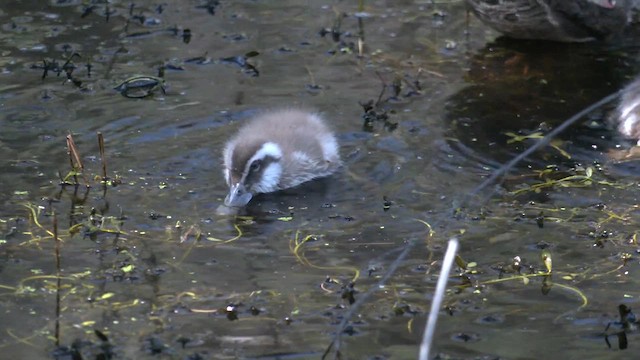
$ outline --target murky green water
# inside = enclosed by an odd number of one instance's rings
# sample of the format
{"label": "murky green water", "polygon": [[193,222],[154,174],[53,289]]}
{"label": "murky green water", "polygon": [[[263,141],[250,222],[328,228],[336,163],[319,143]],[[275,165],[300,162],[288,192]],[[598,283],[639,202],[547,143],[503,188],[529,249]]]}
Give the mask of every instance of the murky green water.
{"label": "murky green water", "polygon": [[[20,1],[0,6],[0,304],[0,358],[95,358],[112,355],[120,359],[320,358],[350,305],[340,290],[356,277],[355,298],[376,284],[402,247],[411,241],[421,241],[389,282],[361,307],[343,338],[341,353],[346,359],[414,359],[447,237],[460,234],[462,258],[477,265],[451,281],[435,340],[439,358],[566,358],[621,359],[638,352],[638,332],[627,333],[628,349],[619,351],[616,335],[610,336],[611,350],[603,337],[607,324],[618,319],[618,304],[637,308],[637,288],[638,168],[634,161],[616,163],[609,157],[623,141],[603,125],[606,107],[512,171],[484,206],[474,203],[454,214],[458,201],[500,165],[530,145],[530,140],[510,142],[514,136],[544,132],[587,105],[619,88],[638,71],[637,48],[556,45],[503,41],[473,18],[467,20],[464,3],[454,2],[432,5],[430,1],[365,2],[365,14],[357,17],[357,2],[280,1],[276,2],[226,1],[103,3]],[[336,176],[292,190],[258,198],[241,218],[223,217],[214,213],[227,191],[221,173],[221,147],[242,122],[260,109],[302,105],[320,110],[336,130],[347,169]],[[155,76],[164,64],[165,89],[143,99],[126,98],[112,88],[133,75]],[[70,169],[65,137],[72,133],[81,156],[90,188],[58,185]],[[546,248],[553,256],[553,283],[540,277],[499,281],[514,276],[513,257],[522,257],[521,274],[545,269],[539,255]],[[554,181],[585,172],[594,168],[592,179],[558,181],[554,186],[515,193],[541,181],[537,172],[551,168]],[[102,172],[96,132],[105,136],[108,177],[121,179],[121,185],[104,188],[96,178]],[[390,118],[363,126],[363,103],[377,101]],[[61,284],[57,292],[55,250],[52,234],[53,212],[57,214],[60,240]],[[62,67],[75,51],[81,56],[70,59],[70,81]],[[363,54],[358,56],[358,34],[364,34]],[[434,225],[433,238],[423,222]],[[341,34],[334,42],[332,26]],[[607,333],[619,331],[614,323]]]}

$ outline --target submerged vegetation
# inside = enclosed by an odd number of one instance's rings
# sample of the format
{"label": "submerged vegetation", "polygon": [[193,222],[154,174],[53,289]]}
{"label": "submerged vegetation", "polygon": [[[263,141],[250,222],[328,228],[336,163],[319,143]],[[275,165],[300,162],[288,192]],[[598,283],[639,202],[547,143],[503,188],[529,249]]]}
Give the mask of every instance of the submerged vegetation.
{"label": "submerged vegetation", "polygon": [[[206,234],[196,225],[186,226],[179,222],[167,232],[167,240],[179,245],[182,253],[172,261],[150,263],[139,250],[148,239],[149,234],[135,229],[125,230],[126,215],[110,216],[98,213],[94,206],[88,213],[81,213],[91,204],[73,205],[68,217],[75,219],[74,224],[60,231],[54,208],[65,208],[57,199],[56,205],[49,200],[47,207],[26,203],[27,220],[16,246],[40,249],[55,249],[54,263],[58,274],[38,274],[24,278],[17,284],[1,284],[2,296],[18,298],[39,298],[57,294],[57,304],[62,316],[56,316],[56,343],[60,344],[54,352],[54,357],[103,355],[110,359],[121,351],[107,328],[96,327],[96,320],[80,317],[74,325],[86,330],[87,336],[69,343],[60,341],[70,329],[65,316],[72,303],[75,310],[98,308],[132,315],[149,306],[145,298],[127,296],[103,289],[96,284],[103,281],[136,284],[149,275],[160,278],[170,269],[180,270],[194,250],[230,244],[244,239],[243,227],[250,226],[256,221],[250,217],[238,217],[231,223],[236,233],[225,240]],[[384,274],[371,268],[363,280],[358,267],[318,263],[315,255],[327,249],[325,235],[317,234],[303,235],[307,230],[297,229],[289,240],[289,251],[301,268],[334,275],[316,276],[318,293],[298,293],[290,300],[291,294],[275,288],[221,295],[202,288],[163,294],[156,299],[146,321],[157,321],[160,332],[145,339],[150,354],[176,353],[187,344],[197,340],[185,334],[174,344],[167,323],[178,317],[211,316],[228,321],[250,321],[288,327],[320,316],[332,318],[359,298],[356,284],[369,284]],[[457,269],[443,308],[453,316],[480,297],[490,296],[494,298],[535,287],[546,297],[555,292],[566,293],[573,304],[556,316],[556,321],[587,308],[590,296],[581,289],[581,284],[597,281],[608,281],[624,272],[632,255],[624,250],[637,246],[637,234],[623,239],[621,234],[604,238],[593,231],[581,237],[593,240],[593,245],[601,247],[608,243],[620,249],[619,255],[585,266],[554,263],[552,246],[544,241],[535,245],[540,258],[528,260],[516,253],[510,261],[487,263],[458,255],[455,262]],[[505,223],[535,222],[541,228],[541,216],[547,224],[552,223],[571,234],[584,232],[582,224],[597,224],[598,228],[613,221],[629,226],[635,226],[629,217],[603,207],[557,209],[533,203],[520,206],[506,203],[501,206],[493,206],[489,215],[484,215],[480,221],[487,229]],[[390,280],[388,285],[391,291],[363,309],[364,314],[376,308],[389,318],[406,317],[407,327],[413,330],[415,317],[426,312],[415,286],[433,274],[433,250],[429,250],[429,261],[420,264],[412,277],[405,273],[402,279]],[[100,247],[102,252],[110,255],[109,266],[72,273],[62,271],[61,265],[69,262],[65,254],[67,248],[88,239]],[[67,187],[80,188],[79,178],[88,179],[72,136],[67,136],[71,170],[67,178],[75,179],[73,183],[60,182],[61,191]],[[620,339],[634,329],[636,320],[628,315],[631,311],[627,310],[619,322],[612,320],[602,334],[608,344],[613,333]],[[108,181],[104,156],[104,139],[100,137],[103,175],[95,177],[105,190],[100,201],[106,201]],[[427,226],[427,247],[432,249],[439,236],[427,222],[419,221]],[[363,324],[354,323],[343,330],[348,334],[355,335]],[[471,233],[466,230],[458,234],[463,240],[482,235],[482,231]],[[584,187],[583,179],[591,179],[594,173],[588,172],[575,184],[578,189]],[[326,298],[324,302],[303,303],[303,299],[316,296]],[[282,306],[289,309],[284,317],[274,316]],[[14,341],[28,341],[29,336],[21,338],[9,332]],[[320,315],[316,312],[336,307],[335,310]],[[470,339],[478,335],[462,333],[458,335]],[[86,182],[87,193],[92,187]],[[627,346],[620,340],[620,348]]]}
{"label": "submerged vegetation", "polygon": [[[245,228],[254,226],[256,219],[249,217],[233,218],[226,239],[203,232],[197,224],[187,225],[179,221],[167,230],[165,241],[173,242],[178,250],[172,260],[153,259],[143,250],[153,234],[133,228],[127,229],[127,217],[124,210],[117,216],[108,215],[107,189],[118,184],[126,187],[126,179],[107,176],[104,140],[100,133],[101,174],[94,177],[103,188],[102,195],[91,201],[94,184],[89,181],[80,151],[70,134],[67,138],[70,171],[59,185],[61,191],[56,200],[45,199],[45,205],[25,203],[26,223],[19,225],[19,234],[12,235],[10,248],[28,248],[55,252],[51,258],[57,273],[35,273],[14,284],[0,283],[3,298],[44,299],[55,293],[60,314],[56,317],[55,358],[97,356],[118,357],[121,352],[118,334],[98,324],[89,309],[96,309],[139,317],[146,312],[147,319],[141,322],[157,322],[156,330],[144,337],[146,351],[151,354],[188,352],[186,345],[198,340],[184,333],[177,341],[168,324],[180,318],[209,317],[226,321],[248,321],[276,326],[294,326],[320,318],[337,319],[359,298],[359,288],[366,288],[382,276],[387,269],[378,270],[371,267],[364,279],[358,266],[324,263],[332,258],[321,253],[330,249],[327,244],[329,234],[308,233],[310,224],[297,228],[289,237],[289,252],[298,264],[299,271],[310,271],[310,280],[316,282],[316,292],[287,292],[285,287],[219,294],[213,289],[197,287],[158,294],[152,304],[143,296],[110,291],[103,284],[116,283],[141,284],[150,277],[161,279],[172,271],[181,272],[196,250],[235,244],[245,238]],[[563,292],[570,300],[553,321],[576,315],[589,306],[591,297],[581,285],[592,282],[609,282],[625,272],[637,243],[637,233],[631,235],[605,230],[605,226],[621,225],[633,229],[639,224],[628,214],[637,212],[636,208],[617,210],[602,206],[556,208],[530,202],[519,206],[517,202],[496,202],[481,218],[461,210],[456,216],[469,219],[487,229],[512,223],[515,231],[512,236],[519,237],[517,228],[529,223],[539,228],[553,226],[568,237],[579,237],[595,246],[618,248],[618,254],[590,264],[566,264],[552,260],[558,246],[541,241],[534,245],[539,257],[514,253],[512,259],[481,261],[466,249],[455,260],[457,268],[443,308],[453,316],[485,296],[495,298],[537,287],[544,296]],[[372,311],[387,319],[404,318],[411,332],[417,331],[413,322],[426,311],[417,286],[434,275],[434,247],[440,236],[427,222],[420,220],[426,227],[428,261],[419,261],[414,274],[405,273],[401,278],[388,279],[389,290],[361,308],[364,315]],[[101,267],[74,272],[64,271],[68,263],[67,250],[89,240],[102,254]],[[613,183],[596,180],[590,167],[581,175],[563,176],[547,168],[544,175],[558,179],[544,182],[550,186],[529,186],[532,192],[557,186],[583,188],[588,185],[624,188]],[[612,335],[621,338],[634,331],[636,319],[622,314],[620,322],[612,321],[603,332],[603,338],[608,344]],[[458,231],[460,239],[468,241],[485,234],[476,227]],[[67,200],[71,202],[68,227],[60,226],[58,214]],[[351,335],[364,331],[363,325],[354,319],[343,331]],[[34,334],[18,336],[9,328],[7,334],[16,342],[27,342]],[[76,334],[77,340],[70,341],[66,334],[74,327],[85,330],[85,335]],[[505,241],[504,234],[495,234],[489,243]],[[71,309],[82,314],[70,323],[68,315]],[[62,195],[70,186],[74,193],[64,201]],[[470,339],[478,335],[462,332],[458,335]],[[86,192],[80,200],[77,191],[83,186]],[[521,196],[526,193],[516,191],[506,196]],[[310,303],[304,299],[319,297]],[[621,339],[620,348],[627,346]],[[5,226],[11,220],[3,219]]]}

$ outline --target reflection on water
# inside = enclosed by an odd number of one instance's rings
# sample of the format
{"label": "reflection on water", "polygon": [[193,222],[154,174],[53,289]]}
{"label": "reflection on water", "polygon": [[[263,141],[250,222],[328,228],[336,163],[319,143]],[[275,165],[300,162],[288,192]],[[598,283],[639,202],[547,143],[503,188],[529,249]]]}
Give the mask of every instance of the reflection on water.
{"label": "reflection on water", "polygon": [[[633,49],[504,42],[472,18],[468,23],[461,3],[370,2],[357,17],[355,4],[290,1],[268,3],[244,2],[84,3],[75,1],[33,2],[0,7],[0,66],[4,85],[0,85],[0,261],[3,334],[0,349],[16,358],[84,357],[152,358],[161,355],[184,358],[319,358],[350,304],[344,290],[355,278],[355,297],[376,284],[404,244],[417,239],[421,242],[384,288],[375,293],[349,325],[342,350],[349,358],[414,358],[446,238],[457,233],[462,241],[461,257],[476,265],[455,278],[454,285],[472,285],[449,292],[437,333],[436,350],[444,357],[548,357],[549,353],[570,354],[562,357],[623,358],[635,350],[637,333],[629,332],[627,352],[611,353],[602,334],[607,322],[618,319],[617,305],[623,301],[633,309],[636,261],[627,257],[635,252],[637,172],[613,163],[605,153],[620,141],[604,124],[605,108],[513,171],[489,204],[459,208],[458,200],[498,166],[530,144],[529,136],[547,131],[578,110],[622,86],[638,68]],[[336,130],[346,168],[335,176],[280,193],[260,196],[237,217],[215,215],[226,193],[221,164],[221,146],[257,110],[290,105],[318,108]],[[132,76],[156,76],[163,66],[165,89],[139,99],[126,98],[113,88]],[[543,296],[541,278],[493,282],[514,275],[512,260],[518,255],[527,271],[545,270],[539,255],[544,248],[552,251],[554,275]],[[70,172],[65,137],[72,132],[87,174],[78,188],[58,184]],[[99,181],[102,168],[95,132],[105,135],[108,176],[123,180],[119,186],[103,188]],[[58,292],[52,230],[53,212],[58,214],[61,244],[61,285]],[[555,185],[529,191],[527,187],[539,183],[538,172],[552,165]],[[363,122],[363,104],[370,103],[390,121]],[[60,295],[59,344],[55,344],[56,294]]]}
{"label": "reflection on water", "polygon": [[[625,84],[635,67],[618,57],[610,55],[606,48],[572,44],[551,44],[540,42],[527,42],[501,41],[488,45],[471,59],[471,68],[466,75],[471,85],[449,98],[447,115],[451,122],[456,139],[492,157],[504,162],[523,150],[523,144],[511,141],[512,146],[504,146],[510,139],[507,133],[527,135],[537,132],[544,134],[575,113],[601,98],[616,91]],[[601,152],[614,145],[604,120],[606,108],[561,137],[567,142],[569,152],[593,148]],[[597,152],[587,151],[586,157],[597,156]],[[562,161],[561,156],[556,155],[554,161]],[[578,157],[578,161],[589,161]],[[577,68],[581,71],[571,71]]]}

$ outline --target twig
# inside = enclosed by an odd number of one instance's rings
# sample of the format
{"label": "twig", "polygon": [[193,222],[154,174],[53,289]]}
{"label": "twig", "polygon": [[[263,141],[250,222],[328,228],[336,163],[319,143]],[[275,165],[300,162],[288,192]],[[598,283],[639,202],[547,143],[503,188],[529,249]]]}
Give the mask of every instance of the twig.
{"label": "twig", "polygon": [[58,227],[57,216],[54,210],[53,217],[53,233],[55,253],[56,271],[56,278],[57,282],[56,291],[56,310],[55,333],[55,345],[59,347],[60,341],[60,314],[61,308],[60,304],[61,274],[60,249],[60,240],[58,237]]}
{"label": "twig", "polygon": [[98,138],[99,152],[100,152],[102,167],[102,180],[105,181],[107,180],[106,159],[105,156],[105,151],[104,138],[102,133],[98,132],[97,134]]}
{"label": "twig", "polygon": [[83,170],[83,165],[76,147],[75,143],[71,134],[66,136],[69,159],[72,170],[79,170],[79,171]]}
{"label": "twig", "polygon": [[365,40],[364,22],[362,16],[359,16],[357,20],[358,20],[358,38],[357,42],[358,52],[358,56],[361,57],[363,56]]}
{"label": "twig", "polygon": [[381,104],[382,100],[382,98],[386,90],[387,86],[386,82],[383,78],[381,74],[376,70],[375,72],[378,77],[382,83],[382,89],[380,93],[376,102],[375,103],[375,107],[377,107]]}
{"label": "twig", "polygon": [[420,349],[419,358],[421,360],[428,360],[436,327],[438,314],[443,301],[450,272],[453,265],[459,242],[457,238],[454,237],[449,240],[447,249],[444,258],[441,272],[437,284],[435,293],[432,302],[427,323],[426,324]]}
{"label": "twig", "polygon": [[90,187],[88,180],[84,173],[84,166],[82,162],[81,157],[73,139],[72,133],[66,136],[68,152],[71,169],[70,173],[63,181],[67,179],[72,174],[75,182],[74,186],[78,186],[79,185],[77,177],[78,174],[82,175],[86,187]]}

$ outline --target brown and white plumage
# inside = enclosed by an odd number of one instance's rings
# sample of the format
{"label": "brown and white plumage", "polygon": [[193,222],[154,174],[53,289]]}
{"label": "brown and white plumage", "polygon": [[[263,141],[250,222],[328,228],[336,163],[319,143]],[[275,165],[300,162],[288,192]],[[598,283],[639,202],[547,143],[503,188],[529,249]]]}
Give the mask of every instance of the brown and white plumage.
{"label": "brown and white plumage", "polygon": [[237,207],[246,205],[255,194],[272,192],[292,187],[313,179],[330,175],[336,171],[341,165],[337,140],[318,114],[298,109],[284,109],[260,114],[243,126],[233,138],[226,144],[223,152],[224,175],[230,191],[225,200],[225,205]]}

